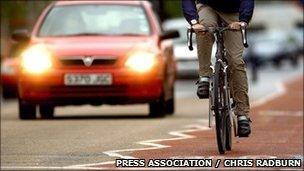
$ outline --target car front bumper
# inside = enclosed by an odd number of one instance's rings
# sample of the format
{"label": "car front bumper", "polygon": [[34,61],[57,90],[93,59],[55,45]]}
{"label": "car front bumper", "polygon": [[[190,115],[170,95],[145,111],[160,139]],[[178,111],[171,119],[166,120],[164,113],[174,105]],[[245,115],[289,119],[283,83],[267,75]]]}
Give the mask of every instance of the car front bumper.
{"label": "car front bumper", "polygon": [[[151,102],[160,98],[163,92],[163,81],[162,76],[155,72],[143,74],[139,74],[128,72],[124,70],[111,71],[111,70],[106,71],[90,70],[91,71],[72,72],[74,71],[62,72],[59,71],[55,72],[51,72],[47,74],[36,76],[25,74],[21,75],[19,81],[19,90],[20,98],[25,101],[38,104],[49,103],[56,105],[85,104],[120,104],[143,103]],[[64,85],[64,75],[67,73],[111,73],[113,80],[112,85],[102,86],[104,85],[96,86],[68,86]]]}

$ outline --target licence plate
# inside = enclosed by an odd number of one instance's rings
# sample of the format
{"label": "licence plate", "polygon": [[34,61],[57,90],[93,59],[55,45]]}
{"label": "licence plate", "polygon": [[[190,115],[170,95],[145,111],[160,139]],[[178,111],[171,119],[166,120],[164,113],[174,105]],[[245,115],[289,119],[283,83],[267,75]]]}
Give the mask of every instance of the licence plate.
{"label": "licence plate", "polygon": [[64,84],[68,86],[78,85],[82,86],[89,85],[111,85],[112,83],[112,75],[107,73],[102,73],[104,74],[65,74],[64,77]]}

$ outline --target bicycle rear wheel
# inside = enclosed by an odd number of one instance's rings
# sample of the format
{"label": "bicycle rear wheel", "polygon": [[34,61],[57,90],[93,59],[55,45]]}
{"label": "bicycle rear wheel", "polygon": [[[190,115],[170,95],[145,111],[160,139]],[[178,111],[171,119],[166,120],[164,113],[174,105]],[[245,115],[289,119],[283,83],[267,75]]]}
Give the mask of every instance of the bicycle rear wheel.
{"label": "bicycle rear wheel", "polygon": [[222,70],[221,63],[217,62],[215,66],[214,86],[214,109],[215,117],[216,129],[216,133],[218,149],[220,154],[224,154],[226,150],[226,141],[227,136],[226,134],[227,130],[226,126],[227,118],[226,110],[227,112],[229,110],[224,108],[226,108],[225,103],[225,98],[226,98],[224,86],[224,74]]}

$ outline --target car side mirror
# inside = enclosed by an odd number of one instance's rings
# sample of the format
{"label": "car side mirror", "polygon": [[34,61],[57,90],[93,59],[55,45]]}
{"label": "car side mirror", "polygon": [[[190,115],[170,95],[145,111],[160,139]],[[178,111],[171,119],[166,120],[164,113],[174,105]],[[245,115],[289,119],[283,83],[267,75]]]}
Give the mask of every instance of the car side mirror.
{"label": "car side mirror", "polygon": [[176,30],[167,30],[169,31],[165,31],[160,37],[160,40],[163,40],[176,38],[180,37],[180,35],[178,31]]}
{"label": "car side mirror", "polygon": [[26,42],[30,40],[30,38],[28,30],[24,29],[19,29],[21,30],[15,30],[12,35],[11,37],[14,41],[21,42]]}

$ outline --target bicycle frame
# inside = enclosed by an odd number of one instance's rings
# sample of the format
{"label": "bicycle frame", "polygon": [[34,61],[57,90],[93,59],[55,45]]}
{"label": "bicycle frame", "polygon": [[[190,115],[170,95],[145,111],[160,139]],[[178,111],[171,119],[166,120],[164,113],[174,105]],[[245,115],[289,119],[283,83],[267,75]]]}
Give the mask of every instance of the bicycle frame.
{"label": "bicycle frame", "polygon": [[[224,89],[226,90],[225,93],[225,100],[228,105],[228,114],[231,122],[229,123],[233,123],[234,129],[234,133],[235,137],[238,135],[237,130],[237,126],[236,117],[234,113],[231,109],[232,109],[231,97],[229,84],[228,77],[229,73],[227,60],[226,57],[226,50],[224,46],[223,32],[229,29],[228,27],[223,27],[225,28],[219,28],[214,31],[215,36],[216,40],[217,48],[216,56],[215,54],[216,59],[215,63],[220,63],[221,67],[222,69],[223,67],[224,79]],[[213,87],[213,84],[211,84],[210,89],[210,94],[212,99],[211,104],[213,107],[214,105],[214,96],[212,92]],[[209,112],[209,127],[211,127],[211,123],[210,118],[212,118],[211,116],[213,115],[211,109]],[[214,69],[213,67],[213,74],[211,80],[213,83],[214,73],[215,75]]]}

